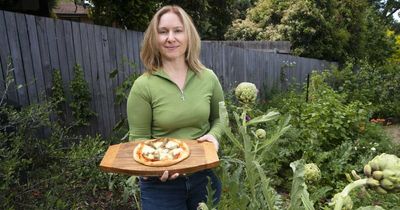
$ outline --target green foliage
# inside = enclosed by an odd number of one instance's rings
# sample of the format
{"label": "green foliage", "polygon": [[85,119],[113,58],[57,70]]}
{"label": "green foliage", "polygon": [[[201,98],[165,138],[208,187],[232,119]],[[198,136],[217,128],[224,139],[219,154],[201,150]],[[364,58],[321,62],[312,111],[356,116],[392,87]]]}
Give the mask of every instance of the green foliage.
{"label": "green foliage", "polygon": [[[227,189],[227,197],[231,197],[236,196],[238,188],[244,194],[240,199],[240,203],[235,206],[243,208],[258,209],[265,208],[265,204],[271,209],[280,209],[280,199],[276,192],[270,185],[270,179],[266,177],[266,168],[259,163],[264,163],[264,159],[271,150],[272,147],[277,141],[290,127],[289,123],[290,117],[287,116],[279,118],[279,113],[274,111],[270,111],[266,113],[262,113],[248,119],[250,114],[251,116],[258,111],[252,106],[253,100],[247,100],[243,101],[240,94],[236,94],[240,101],[240,106],[235,106],[231,103],[227,103],[232,107],[234,111],[232,111],[234,119],[230,119],[227,110],[224,103],[220,103],[220,116],[224,126],[224,130],[228,138],[226,143],[233,147],[236,152],[230,154],[237,155],[240,170],[230,171],[223,171],[229,174],[231,173],[239,179],[238,182],[243,184],[239,185],[232,185],[233,190]],[[266,138],[261,139],[257,138],[255,131],[258,126],[267,127],[273,124],[266,134]],[[231,204],[224,203],[224,198],[220,205],[222,209],[232,209]],[[237,87],[235,93],[243,89],[243,83]],[[237,122],[231,127],[228,125],[230,120]],[[245,84],[253,90],[257,88],[252,86],[252,84]],[[258,170],[258,174],[253,172]],[[238,110],[239,114],[235,111]],[[253,98],[252,94],[250,97]]]}
{"label": "green foliage", "polygon": [[95,7],[91,9],[91,16],[96,24],[119,27],[139,31],[144,31],[147,27],[156,10],[166,5],[180,5],[191,17],[202,38],[209,40],[222,40],[227,28],[233,19],[237,18],[243,15],[247,8],[253,4],[254,0],[249,0],[207,1],[189,1],[167,0],[159,0],[143,1],[139,0],[119,1],[118,2],[109,0],[93,0]]}
{"label": "green foliage", "polygon": [[[400,159],[396,155],[383,153],[376,156],[363,167],[363,172],[365,176],[361,177],[354,171],[351,172],[356,181],[353,181],[350,176],[348,178],[350,182],[340,193],[336,193],[329,204],[330,206],[334,206],[334,210],[352,209],[353,203],[351,196],[351,191],[358,188],[369,189],[369,192],[374,193],[386,194],[391,193],[395,193],[400,190],[395,187],[400,183],[398,177],[400,174],[396,172],[400,169]],[[379,206],[374,207],[370,206],[371,207],[365,207],[365,209],[383,209]]]}
{"label": "green foliage", "polygon": [[394,45],[394,53],[393,53],[391,58],[389,58],[389,62],[396,64],[399,64],[400,62],[400,35],[396,34],[395,35],[393,31],[389,31],[388,34],[389,37],[393,37],[395,42]]}
{"label": "green foliage", "polygon": [[[128,97],[133,84],[135,81],[141,74],[135,72],[131,74],[120,84],[120,85],[116,87],[114,91],[115,93],[115,104],[120,104],[124,103],[125,104]],[[128,126],[126,116],[123,116],[116,124],[113,129],[113,131],[125,131],[125,129],[129,127]],[[116,69],[108,76],[112,79],[120,73],[121,72]],[[138,66],[136,64],[132,62],[128,62],[128,63],[132,69],[134,69]],[[123,137],[124,138],[127,136]]]}
{"label": "green foliage", "polygon": [[319,1],[314,1],[302,0],[298,1],[286,0],[282,1],[268,0],[259,0],[254,7],[249,9],[245,19],[237,19],[232,22],[231,26],[225,34],[225,38],[231,40],[285,40],[291,42],[293,53],[300,56],[343,62],[349,57],[358,59],[363,58],[369,59],[371,63],[379,63],[390,56],[393,42],[391,38],[385,35],[388,27],[379,15],[376,9],[374,10],[368,1],[339,1],[335,0]]}
{"label": "green foliage", "polygon": [[[7,98],[7,94],[11,87],[12,88],[13,88],[14,80],[15,82],[13,75],[14,68],[13,66],[11,57],[8,57],[7,63],[7,67],[4,77],[5,75],[5,81],[0,81],[3,83],[4,87],[4,91],[2,94],[1,92],[0,105],[2,105],[4,100]],[[17,88],[22,87],[20,86],[16,88],[19,89]]]}
{"label": "green foliage", "polygon": [[70,85],[71,94],[72,98],[69,104],[71,108],[72,112],[75,122],[76,126],[85,126],[89,125],[89,122],[94,115],[95,117],[95,113],[90,108],[91,94],[88,87],[87,82],[84,77],[83,71],[80,65],[76,64],[74,67],[74,78],[71,80]]}
{"label": "green foliage", "polygon": [[134,81],[141,75],[137,73],[133,73],[127,77],[115,90],[115,102],[116,104],[120,104],[126,101],[128,97],[130,89],[131,89],[134,82]]}
{"label": "green foliage", "polygon": [[123,1],[101,0],[92,0],[95,7],[90,9],[90,16],[96,24],[110,26],[116,26],[127,29],[139,31],[144,31],[146,28],[157,8],[159,1],[153,0],[135,0]]}
{"label": "green foliage", "polygon": [[[191,17],[202,38],[208,40],[221,40],[227,28],[231,22],[234,17],[233,16],[237,11],[235,7],[237,0],[217,1],[206,0],[204,1],[191,1],[169,0],[164,0],[160,1],[162,6],[167,5],[178,5],[182,7]],[[247,5],[245,4],[240,6]]]}
{"label": "green foliage", "polygon": [[48,103],[25,106],[20,111],[1,103],[0,110],[0,116],[7,118],[6,122],[1,124],[0,131],[0,177],[0,198],[1,202],[0,209],[75,209],[79,208],[90,209],[123,208],[132,207],[137,204],[138,191],[135,185],[129,183],[124,176],[110,175],[100,171],[98,165],[109,143],[97,137],[84,137],[72,135],[64,128],[55,123],[49,123],[50,115],[54,106]]}
{"label": "green foliage", "polygon": [[43,2],[39,1],[36,1],[32,3],[28,2],[11,0],[0,0],[0,7],[2,10],[6,10],[11,11],[22,13],[26,13],[34,15],[47,16],[51,13],[52,9],[56,7],[59,0],[48,0]]}
{"label": "green foliage", "polygon": [[[329,87],[324,81],[325,75],[320,75],[314,74],[311,79],[308,98],[308,102],[305,102],[305,95],[300,95],[297,97],[283,99],[282,104],[284,104],[281,109],[285,113],[287,112],[294,116],[293,121],[294,125],[300,129],[306,141],[307,141],[319,148],[324,149],[324,148],[328,149],[340,145],[343,141],[348,140],[353,138],[355,133],[359,131],[361,125],[367,123],[369,111],[367,106],[357,101],[346,104],[344,98]],[[295,96],[294,92],[291,96]]]}
{"label": "green foliage", "polygon": [[[43,208],[48,209],[55,208],[53,201],[57,197],[56,203],[63,203],[66,208],[110,208],[133,207],[134,202],[128,203],[128,199],[122,199],[127,196],[132,197],[137,191],[135,187],[130,186],[125,177],[99,172],[98,165],[105,152],[107,145],[103,140],[98,137],[87,137],[78,143],[71,145],[65,153],[63,158],[49,166],[49,170],[52,175],[52,179],[46,181],[46,184],[37,184],[36,189],[42,192],[48,192],[37,197]],[[42,177],[34,177],[39,181]],[[63,168],[60,171],[60,162]],[[52,186],[49,188],[45,185]]]}
{"label": "green foliage", "polygon": [[59,69],[54,69],[53,73],[52,82],[51,95],[50,99],[52,103],[54,106],[55,112],[59,118],[60,121],[65,121],[66,117],[65,114],[66,106],[66,102],[65,93],[63,89],[61,73]]}
{"label": "green foliage", "polygon": [[[396,49],[398,49],[398,46],[396,46],[396,37],[388,35],[389,30],[389,26],[385,21],[380,18],[376,11],[373,11],[369,9],[366,15],[365,25],[365,44],[364,48],[359,50],[360,56],[353,56],[353,57],[367,60],[369,63],[382,65],[386,63],[387,59],[389,59],[396,55]],[[362,49],[365,52],[360,52]]]}
{"label": "green foliage", "polygon": [[335,70],[330,78],[334,87],[340,93],[344,95],[346,101],[353,101],[358,100],[365,104],[370,103],[372,107],[373,115],[372,117],[381,117],[379,118],[391,117],[400,118],[400,92],[398,91],[400,88],[400,69],[398,65],[389,63],[381,66],[371,65],[366,62],[361,62],[357,67],[351,63],[347,63],[342,70]]}
{"label": "green foliage", "polygon": [[[321,180],[317,183],[309,186],[310,198],[316,202],[314,207],[322,207],[325,199],[333,193],[332,189],[343,188],[346,184],[344,174],[362,165],[378,153],[387,152],[399,153],[380,127],[368,121],[372,110],[370,105],[354,100],[347,100],[348,95],[333,90],[325,81],[329,77],[329,73],[313,74],[310,82],[308,102],[306,100],[306,91],[293,90],[274,97],[269,103],[269,107],[277,107],[281,113],[290,113],[292,117],[291,123],[292,127],[277,143],[278,152],[270,152],[265,161],[270,173],[276,184],[288,190],[291,184],[286,181],[290,173],[289,163],[303,158],[306,162],[316,162],[321,169],[322,175]],[[356,197],[355,203],[359,202]]]}
{"label": "green foliage", "polygon": [[290,195],[290,203],[288,209],[289,210],[297,210],[299,209],[314,210],[313,204],[310,200],[308,191],[307,190],[307,186],[305,182],[306,181],[304,177],[305,174],[304,161],[300,160],[292,163],[290,165],[293,171],[293,180],[292,187]]}
{"label": "green foliage", "polygon": [[[59,73],[55,73],[53,85],[53,100],[39,104],[33,104],[20,108],[11,107],[4,103],[4,99],[10,86],[13,82],[12,73],[13,68],[10,61],[8,68],[5,84],[6,84],[5,92],[1,92],[0,109],[0,205],[1,209],[123,209],[138,207],[138,190],[135,177],[127,180],[125,176],[113,175],[101,172],[98,167],[99,163],[107,148],[113,141],[102,139],[98,136],[92,137],[79,136],[68,128],[60,125],[58,121],[50,121],[52,115],[61,110],[57,109],[59,102],[64,98],[61,86],[61,78]],[[79,82],[74,85],[85,88],[85,85],[79,86]]]}
{"label": "green foliage", "polygon": [[[342,71],[336,71],[333,75],[326,73],[312,75],[308,94],[297,89],[274,97],[265,111],[259,108],[265,106],[259,103],[244,105],[228,95],[225,106],[221,106],[221,119],[224,123],[227,136],[221,140],[221,166],[216,169],[223,184],[223,194],[217,209],[327,209],[326,204],[337,190],[347,187],[346,174],[355,169],[359,174],[363,171],[359,166],[367,163],[372,157],[384,152],[400,156],[400,146],[393,145],[384,133],[381,127],[368,121],[372,113],[383,113],[383,108],[398,98],[398,67],[390,65],[379,67],[363,64],[356,67],[349,65]],[[140,208],[138,188],[136,178],[104,173],[99,170],[98,165],[108,145],[120,141],[119,139],[102,139],[98,136],[90,137],[78,136],[56,122],[50,122],[50,115],[58,111],[58,103],[65,97],[62,90],[60,74],[55,72],[53,78],[53,100],[48,103],[31,105],[17,110],[2,103],[6,93],[1,93],[0,108],[0,198],[0,208],[5,209],[115,209]],[[372,195],[362,190],[351,194],[355,208],[369,203],[379,205],[387,209],[394,209],[400,201],[398,195]],[[322,174],[321,181],[308,186],[304,183],[304,166],[305,162],[314,162],[320,167]],[[123,102],[136,76],[132,74],[117,90]],[[76,90],[87,89],[82,80],[76,84]],[[6,84],[12,83],[12,69],[8,73]],[[259,129],[264,129],[263,135],[261,139],[257,134]],[[78,95],[89,102],[90,95]],[[392,116],[395,105],[386,111]],[[215,208],[209,199],[207,205],[210,209]],[[378,99],[383,96],[387,101]],[[209,190],[209,198],[213,194]],[[327,82],[335,87],[329,87]],[[379,207],[364,207],[371,209]],[[116,76],[117,72],[109,76]]]}

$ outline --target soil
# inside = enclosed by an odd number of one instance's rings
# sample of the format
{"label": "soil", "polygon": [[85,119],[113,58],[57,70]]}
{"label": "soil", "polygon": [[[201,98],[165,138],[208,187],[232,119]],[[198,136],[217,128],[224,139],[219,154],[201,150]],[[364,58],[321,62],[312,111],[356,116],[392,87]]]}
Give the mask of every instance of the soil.
{"label": "soil", "polygon": [[398,144],[400,144],[400,124],[394,124],[396,125],[383,126],[385,131],[386,131],[388,135],[392,137],[394,142]]}

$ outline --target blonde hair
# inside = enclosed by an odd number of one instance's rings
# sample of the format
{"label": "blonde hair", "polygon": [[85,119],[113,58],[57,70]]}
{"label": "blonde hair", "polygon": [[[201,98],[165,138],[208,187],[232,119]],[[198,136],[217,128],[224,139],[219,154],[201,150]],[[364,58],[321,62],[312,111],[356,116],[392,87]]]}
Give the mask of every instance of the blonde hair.
{"label": "blonde hair", "polygon": [[176,14],[181,20],[186,34],[188,38],[187,42],[188,42],[187,48],[185,54],[186,63],[190,69],[197,73],[205,68],[199,59],[200,54],[201,44],[200,37],[190,17],[181,7],[174,5],[170,6],[165,6],[160,9],[153,17],[148,27],[145,32],[140,53],[141,59],[145,67],[147,72],[152,73],[158,70],[162,66],[162,62],[159,48],[157,43],[158,27],[161,16],[167,13],[172,12]]}

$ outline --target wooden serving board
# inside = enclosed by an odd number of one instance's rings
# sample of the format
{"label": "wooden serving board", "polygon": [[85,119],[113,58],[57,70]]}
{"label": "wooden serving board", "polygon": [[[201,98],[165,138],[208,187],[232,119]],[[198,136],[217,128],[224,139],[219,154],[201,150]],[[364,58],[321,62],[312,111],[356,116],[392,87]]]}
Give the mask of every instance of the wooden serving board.
{"label": "wooden serving board", "polygon": [[141,164],[135,161],[133,157],[133,151],[135,147],[140,141],[136,141],[112,145],[107,150],[100,164],[100,169],[106,172],[118,173],[141,176],[161,176],[165,170],[169,170],[169,174],[178,173],[182,174],[185,173],[191,173],[211,168],[217,167],[219,164],[219,159],[213,143],[209,142],[199,142],[195,140],[182,140],[190,147],[190,156],[186,159],[174,165],[166,167],[152,167]]}

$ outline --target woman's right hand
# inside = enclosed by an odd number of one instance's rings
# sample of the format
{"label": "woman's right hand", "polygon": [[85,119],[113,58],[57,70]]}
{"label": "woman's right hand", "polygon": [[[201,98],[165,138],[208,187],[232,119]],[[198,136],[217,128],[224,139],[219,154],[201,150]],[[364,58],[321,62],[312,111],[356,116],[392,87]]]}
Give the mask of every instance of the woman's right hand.
{"label": "woman's right hand", "polygon": [[[164,182],[168,180],[173,180],[179,177],[180,174],[178,173],[173,174],[170,176],[169,177],[169,173],[168,171],[164,171],[163,175],[160,177],[159,178],[161,182]],[[141,177],[145,180],[146,180],[149,178],[147,177]]]}

